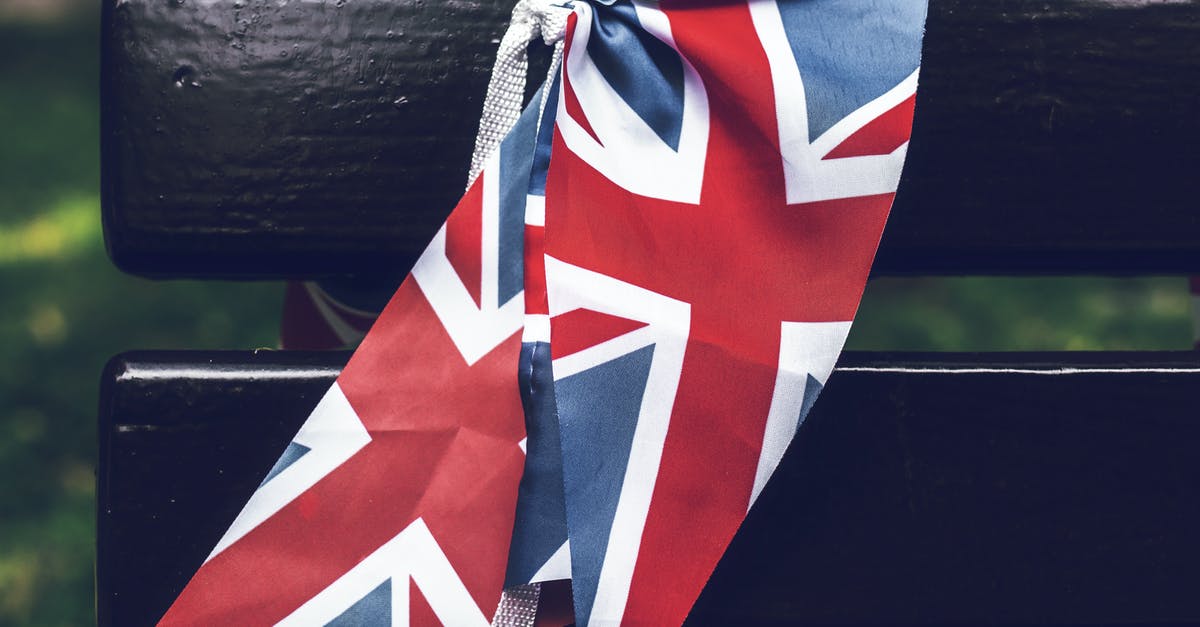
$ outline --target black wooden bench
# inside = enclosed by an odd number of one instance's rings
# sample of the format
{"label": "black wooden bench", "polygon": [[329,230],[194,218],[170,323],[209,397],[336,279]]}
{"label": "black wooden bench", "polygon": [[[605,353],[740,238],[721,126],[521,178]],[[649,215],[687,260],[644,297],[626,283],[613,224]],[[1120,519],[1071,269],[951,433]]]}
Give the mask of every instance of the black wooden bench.
{"label": "black wooden bench", "polygon": [[[728,552],[692,614],[695,624],[960,622],[1065,623],[1200,621],[1200,497],[1199,413],[1200,354],[1182,353],[905,354],[845,354],[803,431]],[[345,2],[230,0],[103,0],[103,217],[111,257],[123,270],[144,276],[267,279],[403,274],[460,193],[490,62],[511,2],[495,0],[356,0]],[[931,0],[921,83],[909,161],[875,274],[1200,274],[1200,219],[1195,179],[1200,160],[1200,2]],[[113,358],[102,377],[98,538],[98,615],[101,625],[147,625],[158,618],[193,573],[343,364],[346,353],[253,352],[132,352]]]}

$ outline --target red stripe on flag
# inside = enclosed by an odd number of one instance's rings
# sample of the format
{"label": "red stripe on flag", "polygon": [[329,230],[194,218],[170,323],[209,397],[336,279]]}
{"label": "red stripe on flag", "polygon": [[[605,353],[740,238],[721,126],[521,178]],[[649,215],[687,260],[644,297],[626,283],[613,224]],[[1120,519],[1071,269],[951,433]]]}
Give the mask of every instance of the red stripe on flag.
{"label": "red stripe on flag", "polygon": [[525,274],[524,288],[525,292],[525,314],[548,315],[548,304],[545,280],[545,263],[544,248],[545,228],[540,226],[526,225],[525,230],[524,270]]}
{"label": "red stripe on flag", "polygon": [[556,359],[620,336],[637,329],[645,327],[647,323],[585,309],[576,309],[551,319],[552,339],[552,357]]}
{"label": "red stripe on flag", "polygon": [[[416,583],[410,578],[408,583],[409,587],[409,625],[421,626],[426,625],[432,626],[441,624],[434,611]],[[391,585],[405,585],[405,583],[393,581]],[[398,608],[393,608],[394,613]],[[393,623],[396,622],[393,617]]]}
{"label": "red stripe on flag", "polygon": [[[627,624],[681,624],[746,512],[777,372],[781,321],[827,322],[853,319],[894,194],[841,199],[798,205],[787,205],[772,76],[746,6],[718,0],[664,2],[677,46],[700,75],[709,101],[710,123],[701,201],[698,205],[640,197],[622,189],[570,152],[560,136],[556,136],[547,197],[561,199],[547,208],[547,253],[567,262],[691,304],[691,326],[678,391],[624,615]],[[572,323],[558,320],[552,331],[555,345]]]}
{"label": "red stripe on flag", "polygon": [[479,175],[446,221],[446,255],[473,299],[477,307],[481,306],[482,259],[483,250],[482,239],[483,181],[491,174],[485,171]]}
{"label": "red stripe on flag", "polygon": [[915,108],[915,93],[887,112],[863,126],[831,151],[823,159],[831,159],[875,155],[888,155],[910,139],[912,121]]}
{"label": "red stripe on flag", "polygon": [[[569,73],[564,69],[561,75],[563,82],[562,96],[566,112],[570,117],[598,143],[602,144],[583,111],[569,77]],[[569,16],[564,45],[566,50],[571,49],[575,27],[579,14],[573,13]]]}
{"label": "red stripe on flag", "polygon": [[[737,286],[701,281],[692,286],[704,291],[692,299],[692,325],[667,437],[626,608],[626,616],[641,624],[681,624],[745,515],[757,465],[778,362],[779,322],[774,307],[762,307],[750,283]],[[756,218],[770,215],[772,206],[786,205],[773,84],[765,51],[759,46],[747,4],[720,2],[664,2],[680,51],[700,73],[709,97],[710,129],[701,204],[719,213],[722,222],[750,223],[750,242],[761,241],[753,232],[765,226]],[[769,270],[761,264],[776,252],[769,245],[740,256],[723,257],[720,264],[747,264],[738,278],[751,282]],[[701,246],[684,253],[696,264],[711,260]],[[714,235],[736,241],[743,228]],[[764,302],[780,296],[764,290],[760,295]]]}

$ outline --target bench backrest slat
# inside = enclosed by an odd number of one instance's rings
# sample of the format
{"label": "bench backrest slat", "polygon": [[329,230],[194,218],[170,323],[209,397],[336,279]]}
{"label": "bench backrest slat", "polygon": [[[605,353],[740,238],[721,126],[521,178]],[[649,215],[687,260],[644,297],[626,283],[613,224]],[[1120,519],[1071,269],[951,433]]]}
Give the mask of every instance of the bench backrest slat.
{"label": "bench backrest slat", "polygon": [[[105,0],[103,120],[104,215],[111,256],[125,270],[142,275],[250,278],[314,277],[376,270],[401,274],[425,245],[461,192],[492,55],[507,16],[508,0],[380,0],[276,2]],[[1200,135],[1200,2],[1152,3],[931,0],[917,113],[908,164],[875,271],[879,274],[1200,273],[1200,217],[1194,193]]]}

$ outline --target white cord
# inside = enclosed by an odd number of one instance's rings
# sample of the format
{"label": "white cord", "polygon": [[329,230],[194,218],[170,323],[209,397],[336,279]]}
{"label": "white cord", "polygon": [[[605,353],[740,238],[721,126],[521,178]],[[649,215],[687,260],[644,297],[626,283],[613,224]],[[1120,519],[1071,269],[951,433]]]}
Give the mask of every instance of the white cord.
{"label": "white cord", "polygon": [[[509,27],[501,40],[489,83],[471,162],[467,188],[472,184],[482,169],[486,161],[497,148],[520,116],[528,69],[527,47],[539,35],[544,43],[556,47],[547,79],[548,86],[560,67],[567,19],[572,10],[569,2],[558,3],[554,0],[519,0],[513,10]],[[544,108],[549,86],[539,106]]]}
{"label": "white cord", "polygon": [[503,591],[497,612],[492,623],[492,627],[531,627],[535,624],[540,594],[540,583],[509,587]]}
{"label": "white cord", "polygon": [[[569,2],[556,3],[552,0],[519,0],[514,8],[509,26],[501,41],[489,83],[471,162],[467,188],[473,183],[491,156],[520,117],[528,70],[528,45],[539,35],[545,44],[555,46],[539,108],[539,128],[553,80],[561,64],[567,19],[572,11]],[[535,621],[540,594],[540,583],[510,587],[503,591],[497,612],[492,623],[493,627],[532,627]]]}

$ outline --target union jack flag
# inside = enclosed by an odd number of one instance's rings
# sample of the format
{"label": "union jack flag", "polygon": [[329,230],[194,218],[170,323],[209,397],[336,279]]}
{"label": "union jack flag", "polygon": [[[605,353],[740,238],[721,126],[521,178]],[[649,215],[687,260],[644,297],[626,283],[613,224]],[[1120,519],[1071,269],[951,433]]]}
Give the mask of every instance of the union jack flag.
{"label": "union jack flag", "polygon": [[562,70],[534,99],[397,292],[340,377],[162,622],[169,624],[487,624],[505,585],[571,578],[578,625],[680,624],[824,385],[847,335],[898,183],[911,128],[925,8],[923,0],[604,0],[571,4]]}

